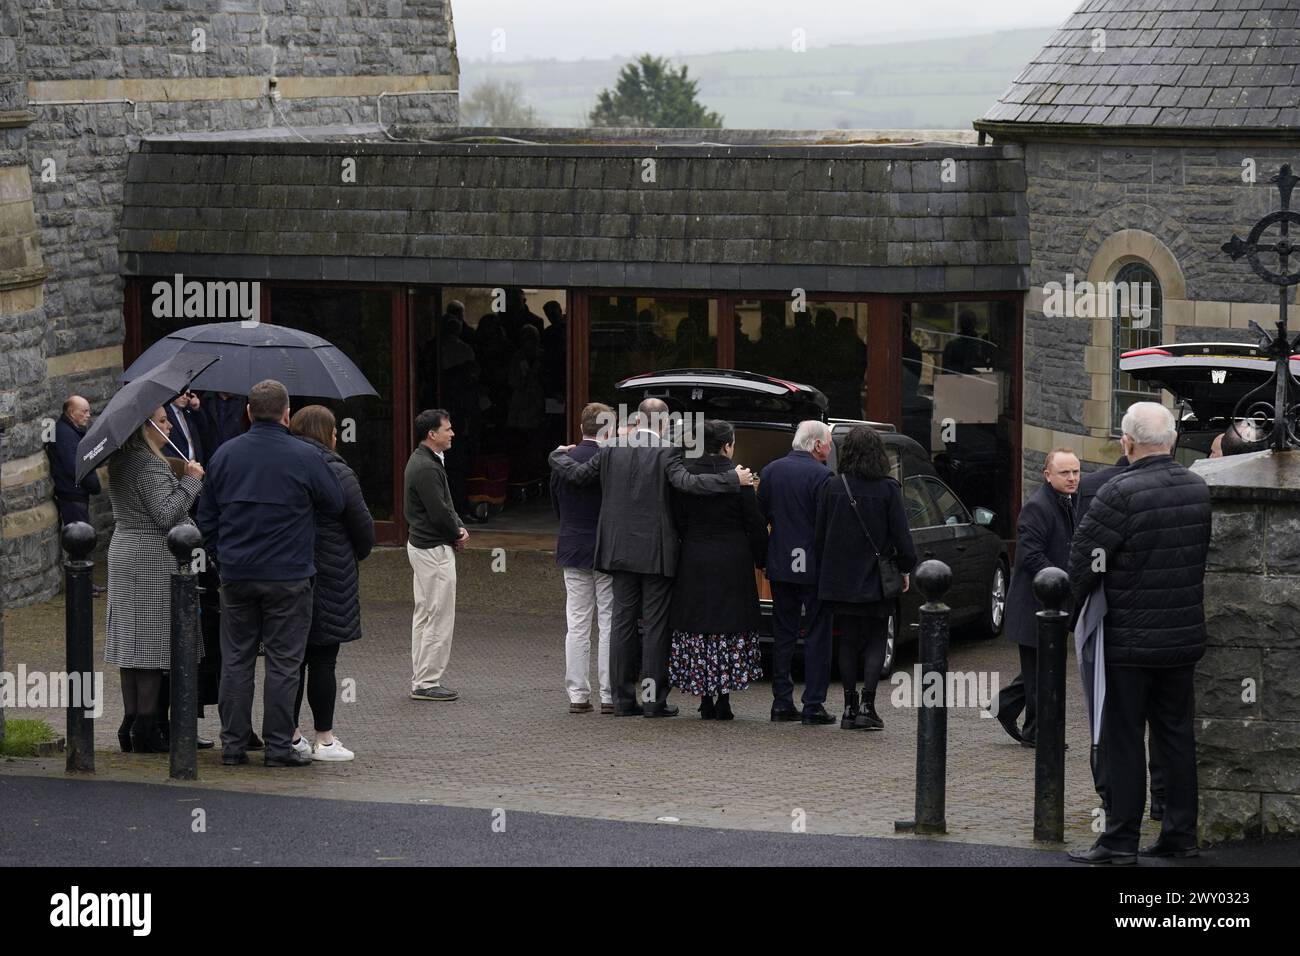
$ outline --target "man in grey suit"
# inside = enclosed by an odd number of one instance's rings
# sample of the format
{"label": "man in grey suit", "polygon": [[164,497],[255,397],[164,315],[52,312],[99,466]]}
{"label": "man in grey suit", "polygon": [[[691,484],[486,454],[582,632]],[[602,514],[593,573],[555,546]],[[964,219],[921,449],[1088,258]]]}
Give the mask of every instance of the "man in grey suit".
{"label": "man in grey suit", "polygon": [[[749,470],[741,465],[723,475],[692,475],[683,463],[684,451],[664,438],[668,408],[660,399],[645,399],[631,420],[634,430],[613,440],[585,463],[568,456],[571,446],[560,446],[550,456],[551,469],[565,481],[578,485],[601,481],[602,499],[593,567],[613,576],[614,606],[610,653],[610,670],[615,716],[669,717],[677,715],[678,707],[667,705],[670,643],[668,616],[673,580],[676,573],[679,545],[671,507],[671,489],[696,494],[735,493],[753,481]],[[642,707],[637,698],[638,657],[640,665]],[[644,640],[638,634],[638,619],[645,619]]]}

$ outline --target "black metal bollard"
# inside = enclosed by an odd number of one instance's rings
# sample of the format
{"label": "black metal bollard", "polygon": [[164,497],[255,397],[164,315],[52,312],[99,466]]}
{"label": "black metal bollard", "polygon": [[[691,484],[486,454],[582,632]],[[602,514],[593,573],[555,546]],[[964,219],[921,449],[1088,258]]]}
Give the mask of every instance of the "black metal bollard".
{"label": "black metal bollard", "polygon": [[1058,567],[1047,567],[1036,573],[1032,589],[1044,609],[1038,612],[1037,691],[1037,743],[1035,760],[1034,840],[1058,842],[1064,841],[1065,698],[1066,641],[1069,615],[1063,608],[1070,594],[1068,575]]}
{"label": "black metal bollard", "polygon": [[88,690],[94,687],[93,654],[93,561],[88,558],[96,544],[97,534],[90,524],[77,521],[65,525],[61,532],[62,545],[68,556],[65,562],[65,612],[66,664],[70,688],[75,675],[81,689],[80,700],[69,699],[66,711],[66,772],[94,772],[94,717],[87,716]]}
{"label": "black metal bollard", "polygon": [[168,547],[177,560],[180,568],[171,575],[171,621],[170,728],[169,735],[170,779],[197,780],[197,648],[200,640],[199,632],[197,584],[192,563],[202,542],[200,531],[193,524],[180,524],[170,530],[167,540]]}
{"label": "black metal bollard", "polygon": [[939,706],[922,706],[923,689],[936,679],[940,688],[945,688],[948,658],[950,608],[941,600],[951,585],[952,571],[946,564],[937,560],[926,560],[916,570],[912,578],[927,600],[919,612],[919,654],[922,685],[913,689],[913,701],[918,706],[915,816],[913,820],[895,822],[896,831],[923,834],[946,834],[945,809],[947,717],[945,696],[941,693]]}

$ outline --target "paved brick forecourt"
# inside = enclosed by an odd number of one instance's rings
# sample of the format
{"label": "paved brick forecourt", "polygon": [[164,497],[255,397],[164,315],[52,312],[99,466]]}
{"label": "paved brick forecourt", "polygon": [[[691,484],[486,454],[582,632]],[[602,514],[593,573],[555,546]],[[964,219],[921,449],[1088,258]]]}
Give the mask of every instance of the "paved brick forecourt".
{"label": "paved brick forecourt", "polygon": [[[671,815],[683,824],[787,831],[803,809],[809,833],[892,836],[894,820],[912,817],[915,764],[915,711],[889,706],[890,684],[881,684],[877,699],[886,732],[871,734],[769,722],[770,686],[766,681],[733,698],[737,719],[729,725],[698,721],[691,698],[671,697],[683,706],[683,717],[658,721],[568,714],[563,682],[563,586],[550,552],[507,551],[505,573],[491,572],[492,551],[472,549],[460,558],[460,591],[455,643],[446,683],[462,693],[452,705],[409,701],[410,570],[403,549],[378,549],[362,566],[364,639],[342,649],[337,676],[356,681],[356,702],[338,704],[335,731],[357,754],[356,761],[297,770],[267,770],[255,759],[248,767],[222,768],[216,750],[200,752],[200,786],[274,794],[523,810],[644,822]],[[966,709],[949,711],[948,839],[1032,847],[1033,753],[1008,739],[995,722]],[[26,663],[28,670],[62,670],[64,605],[61,597],[7,613],[7,668]],[[1091,842],[1091,812],[1098,803],[1090,781],[1086,723],[1072,658],[1068,677],[1067,842]],[[117,668],[105,669],[106,709],[96,728],[98,778],[156,783],[166,781],[166,755],[135,756],[117,753],[115,732],[122,715]],[[1008,642],[957,640],[949,659],[951,670],[997,670],[1003,685],[1016,676],[1016,651]],[[0,773],[62,775],[63,757],[0,762]],[[96,662],[102,662],[105,600],[96,600]],[[39,716],[62,728],[62,711],[9,711],[10,718]],[[200,731],[216,738],[215,707]],[[828,706],[837,706],[841,688],[833,683]]]}

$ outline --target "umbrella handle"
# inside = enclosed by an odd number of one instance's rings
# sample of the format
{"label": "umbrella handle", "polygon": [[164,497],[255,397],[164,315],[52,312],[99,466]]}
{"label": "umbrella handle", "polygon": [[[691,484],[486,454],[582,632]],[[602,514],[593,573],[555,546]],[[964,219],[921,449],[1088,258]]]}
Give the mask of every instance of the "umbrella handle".
{"label": "umbrella handle", "polygon": [[183,460],[188,461],[193,461],[190,457],[182,453],[180,450],[151,418],[147,421],[159,434],[163,436],[166,443],[172,447]]}

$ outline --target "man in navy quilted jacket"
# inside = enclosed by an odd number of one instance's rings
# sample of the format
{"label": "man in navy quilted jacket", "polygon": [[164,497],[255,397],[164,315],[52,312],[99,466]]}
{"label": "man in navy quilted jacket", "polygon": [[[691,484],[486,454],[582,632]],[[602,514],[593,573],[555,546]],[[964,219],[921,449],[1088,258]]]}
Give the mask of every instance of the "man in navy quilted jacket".
{"label": "man in navy quilted jacket", "polygon": [[196,516],[209,556],[220,568],[222,668],[219,695],[224,765],[248,763],[257,646],[260,640],[265,650],[263,733],[267,767],[310,766],[311,758],[293,751],[294,707],[312,617],[316,512],[339,517],[346,502],[338,477],[316,450],[289,434],[289,394],[279,381],[266,380],[251,387],[248,404],[250,431],[224,443],[210,459]]}

